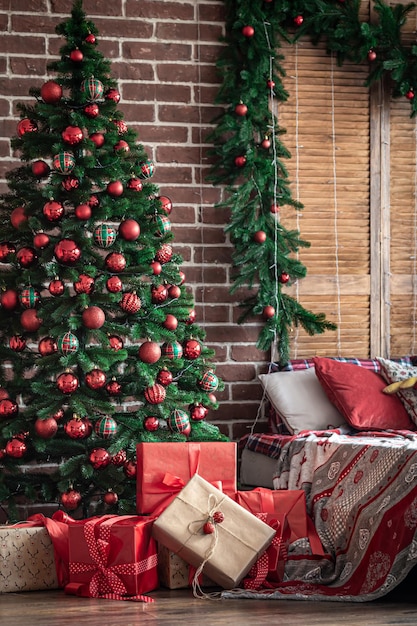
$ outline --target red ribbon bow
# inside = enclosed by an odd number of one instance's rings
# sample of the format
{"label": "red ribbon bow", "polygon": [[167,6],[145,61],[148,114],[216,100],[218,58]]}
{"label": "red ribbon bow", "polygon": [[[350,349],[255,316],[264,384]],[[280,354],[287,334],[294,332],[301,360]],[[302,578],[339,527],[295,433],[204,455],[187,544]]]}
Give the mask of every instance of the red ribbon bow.
{"label": "red ribbon bow", "polygon": [[[276,583],[282,580],[284,565],[288,557],[286,541],[283,535],[285,530],[282,524],[276,519],[269,519],[267,522],[267,514],[260,513],[256,516],[276,530],[276,534],[268,548],[258,559],[249,571],[247,576],[243,581],[243,589],[256,590],[263,588],[272,588],[276,586]],[[282,565],[282,571],[280,571],[280,565]],[[267,580],[270,575],[271,581]]]}

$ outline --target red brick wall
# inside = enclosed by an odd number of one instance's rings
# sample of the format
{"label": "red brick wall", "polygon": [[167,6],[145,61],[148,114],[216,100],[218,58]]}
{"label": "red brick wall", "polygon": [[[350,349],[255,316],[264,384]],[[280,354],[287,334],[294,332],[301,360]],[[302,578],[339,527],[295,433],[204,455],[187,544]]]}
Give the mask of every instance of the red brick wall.
{"label": "red brick wall", "polygon": [[[176,251],[183,255],[187,285],[194,291],[198,323],[207,331],[207,343],[216,350],[217,373],[225,380],[225,389],[218,397],[221,403],[218,411],[210,414],[210,421],[219,425],[224,433],[235,439],[247,432],[257,414],[261,392],[256,375],[265,369],[266,355],[254,348],[258,332],[255,325],[238,326],[235,321],[239,315],[235,300],[229,293],[231,247],[224,233],[228,215],[213,206],[221,199],[221,190],[204,182],[208,164],[206,136],[216,112],[214,101],[218,88],[215,64],[220,48],[219,38],[224,28],[224,3],[220,0],[84,0],[83,8],[99,29],[98,48],[112,63],[112,76],[118,80],[122,108],[129,126],[134,127],[157,167],[153,181],[160,186],[161,193],[170,197],[175,208],[171,214]],[[16,103],[29,98],[29,87],[40,86],[49,78],[46,68],[48,61],[59,52],[62,41],[55,33],[55,26],[69,15],[72,5],[70,0],[0,0],[0,190],[4,190],[4,172],[19,164],[10,150],[10,137],[16,134]]]}

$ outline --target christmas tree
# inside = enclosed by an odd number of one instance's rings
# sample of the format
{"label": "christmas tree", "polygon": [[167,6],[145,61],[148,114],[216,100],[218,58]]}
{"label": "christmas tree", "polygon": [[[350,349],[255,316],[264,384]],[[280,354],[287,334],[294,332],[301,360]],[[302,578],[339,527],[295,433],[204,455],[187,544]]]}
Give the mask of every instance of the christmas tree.
{"label": "christmas tree", "polygon": [[209,409],[218,406],[213,392],[222,385],[213,370],[213,351],[204,345],[204,331],[196,324],[193,299],[183,282],[182,258],[173,251],[169,215],[173,204],[150,180],[155,168],[118,108],[120,94],[110,74],[110,64],[97,49],[97,27],[86,19],[81,0],[75,1],[70,18],[56,28],[65,40],[58,59],[47,66],[53,77],[38,88],[32,88],[33,104],[19,106],[20,119],[12,145],[19,155],[22,164],[7,174],[8,192],[1,197],[0,293],[0,503],[7,504],[12,517],[16,498],[22,496],[33,502],[60,502],[69,511],[79,510],[85,516],[93,510],[122,513],[135,511],[135,454],[137,442],[226,440],[219,429],[205,420]]}

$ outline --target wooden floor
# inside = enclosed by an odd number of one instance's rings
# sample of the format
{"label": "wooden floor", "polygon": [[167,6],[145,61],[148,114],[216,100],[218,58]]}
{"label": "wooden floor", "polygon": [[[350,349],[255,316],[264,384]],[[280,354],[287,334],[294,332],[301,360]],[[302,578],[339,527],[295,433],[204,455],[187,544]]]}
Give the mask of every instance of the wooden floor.
{"label": "wooden floor", "polygon": [[0,595],[0,626],[202,626],[232,626],[246,624],[257,626],[270,626],[276,624],[280,626],[334,626],[338,625],[355,626],[417,626],[417,593],[407,592],[404,597],[398,593],[380,600],[366,603],[314,602],[258,600],[209,600],[195,599],[190,590],[159,590],[150,594],[156,601],[152,604],[80,598],[66,595],[63,591],[40,591]]}

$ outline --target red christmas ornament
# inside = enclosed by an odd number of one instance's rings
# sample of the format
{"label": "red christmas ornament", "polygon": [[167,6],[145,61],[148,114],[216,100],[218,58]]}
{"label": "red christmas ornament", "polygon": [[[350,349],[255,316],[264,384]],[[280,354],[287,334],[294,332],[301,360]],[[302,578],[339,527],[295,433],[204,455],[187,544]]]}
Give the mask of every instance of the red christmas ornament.
{"label": "red christmas ornament", "polygon": [[107,392],[110,396],[117,396],[121,394],[122,387],[120,383],[114,378],[112,380],[107,383],[105,387]]}
{"label": "red christmas ornament", "polygon": [[180,283],[179,283],[180,285],[184,284],[186,277],[184,272],[180,271],[179,274],[180,279]]}
{"label": "red christmas ornament", "polygon": [[120,292],[123,288],[123,285],[121,280],[118,276],[114,275],[116,276],[112,276],[107,279],[106,284],[107,290],[111,293],[116,293]]}
{"label": "red christmas ornament", "polygon": [[77,145],[82,141],[83,137],[83,133],[82,129],[77,126],[68,126],[62,131],[61,135],[65,143],[72,145]]}
{"label": "red christmas ornament", "polygon": [[112,252],[105,257],[105,264],[108,270],[116,273],[121,272],[125,269],[126,265],[126,260],[123,254],[119,252]]}
{"label": "red christmas ornament", "polygon": [[5,451],[7,455],[13,458],[22,458],[25,454],[27,450],[27,447],[24,441],[14,436],[6,445]]}
{"label": "red christmas ornament", "polygon": [[193,421],[200,421],[205,419],[208,413],[208,409],[202,405],[200,404],[190,405],[190,416]]}
{"label": "red christmas ornament", "polygon": [[1,242],[0,245],[0,262],[5,262],[5,263],[9,262],[9,257],[10,255],[15,253],[16,251],[16,247],[12,244],[8,242]]}
{"label": "red christmas ornament", "polygon": [[151,289],[151,301],[154,303],[161,303],[167,300],[168,296],[168,291],[166,285],[162,285],[152,286]]}
{"label": "red christmas ornament", "polygon": [[73,489],[69,489],[68,491],[62,494],[60,499],[62,504],[67,511],[72,511],[77,509],[80,504],[82,499],[81,494]]}
{"label": "red christmas ornament", "polygon": [[123,185],[120,181],[111,181],[107,186],[107,192],[110,196],[114,197],[118,197],[122,195],[124,190]]}
{"label": "red christmas ornament", "polygon": [[86,42],[93,45],[96,44],[96,38],[94,34],[93,33],[89,33],[85,39]]}
{"label": "red christmas ornament", "polygon": [[176,317],[175,316],[171,314],[167,314],[163,323],[163,326],[167,329],[173,331],[175,331],[178,325],[178,321]]}
{"label": "red christmas ornament", "polygon": [[70,55],[70,58],[73,62],[78,63],[82,61],[84,57],[82,51],[77,48],[77,49],[71,51],[69,57]]}
{"label": "red christmas ornament", "polygon": [[26,118],[25,118],[21,120],[20,120],[17,126],[17,132],[19,137],[23,137],[27,132],[37,132],[38,128],[36,122]]}
{"label": "red christmas ornament", "polygon": [[241,168],[245,166],[246,162],[246,158],[244,155],[240,155],[236,157],[235,156],[234,162],[236,166],[237,167]]}
{"label": "red christmas ornament", "polygon": [[117,153],[129,153],[130,151],[130,147],[128,143],[127,142],[123,140],[120,140],[115,144],[114,149]]}
{"label": "red christmas ornament", "polygon": [[43,249],[47,247],[50,241],[50,240],[49,236],[45,233],[41,231],[41,232],[35,234],[33,240],[33,245],[38,249]]}
{"label": "red christmas ornament", "polygon": [[48,336],[41,339],[38,344],[38,350],[41,356],[48,356],[57,352],[58,348],[57,343],[52,337]]}
{"label": "red christmas ornament", "polygon": [[280,275],[278,279],[280,283],[284,284],[288,283],[290,279],[290,275],[286,272],[283,271]]}
{"label": "red christmas ornament", "polygon": [[273,90],[275,86],[275,82],[273,80],[269,79],[268,79],[267,83],[267,87],[271,90]]}
{"label": "red christmas ornament", "polygon": [[168,296],[173,299],[178,299],[181,295],[181,290],[179,286],[177,285],[171,285],[168,290]]}
{"label": "red christmas ornament", "polygon": [[25,349],[26,345],[26,340],[22,337],[18,335],[15,335],[9,338],[9,346],[13,351],[17,352],[21,352]]}
{"label": "red christmas ornament", "polygon": [[120,135],[124,134],[128,131],[128,127],[126,123],[122,120],[115,120],[114,123],[118,131],[119,136]]}
{"label": "red christmas ornament", "polygon": [[24,207],[17,207],[11,212],[10,219],[12,224],[14,228],[19,229],[21,225],[27,222],[28,218],[26,215]]}
{"label": "red christmas ornament", "polygon": [[8,289],[0,294],[0,302],[2,307],[7,310],[13,310],[18,306],[19,302],[19,297],[17,291],[13,289]]}
{"label": "red christmas ornament", "polygon": [[32,172],[36,178],[40,179],[45,177],[49,175],[50,171],[50,167],[49,166],[45,161],[41,160],[38,160],[33,162],[31,167],[32,171]]}
{"label": "red christmas ornament", "polygon": [[108,100],[110,100],[116,103],[118,103],[120,100],[120,94],[117,89],[113,88],[111,88],[106,92],[105,97]]}
{"label": "red christmas ornament", "polygon": [[280,210],[280,208],[278,204],[274,203],[273,202],[270,206],[270,213],[273,214],[278,214]]}
{"label": "red christmas ornament", "polygon": [[262,314],[265,319],[269,319],[275,316],[275,309],[272,305],[268,305],[264,307],[263,310]]}
{"label": "red christmas ornament", "polygon": [[81,251],[78,245],[74,240],[70,239],[62,239],[55,245],[54,252],[55,256],[59,263],[70,266],[75,265],[81,256]]}
{"label": "red christmas ornament", "polygon": [[99,206],[100,202],[99,198],[95,195],[91,195],[88,201],[89,206],[92,208]]}
{"label": "red christmas ornament", "polygon": [[119,337],[115,335],[110,335],[109,338],[109,345],[112,350],[117,351],[118,351],[124,348],[124,344],[122,339]]}
{"label": "red christmas ornament", "polygon": [[159,250],[157,252],[154,259],[162,264],[166,263],[170,261],[173,253],[172,248],[169,244],[163,244]]}
{"label": "red christmas ornament", "polygon": [[18,412],[18,406],[16,402],[8,398],[3,398],[5,399],[0,400],[0,418],[8,418],[12,417],[17,416]]}
{"label": "red christmas ornament", "polygon": [[150,432],[154,432],[158,430],[159,426],[159,419],[153,416],[149,416],[145,418],[144,423],[144,429]]}
{"label": "red christmas ornament", "polygon": [[120,236],[124,239],[128,241],[133,241],[137,239],[140,234],[140,224],[135,220],[130,218],[122,221],[119,225],[118,232]]}
{"label": "red christmas ornament", "polygon": [[132,479],[136,479],[137,469],[136,463],[131,460],[127,460],[124,465],[123,470],[127,478]]}
{"label": "red christmas ornament", "polygon": [[95,103],[89,103],[91,104],[87,104],[84,108],[84,112],[86,116],[92,119],[97,117],[99,115],[100,109],[99,111],[99,106]]}
{"label": "red christmas ornament", "polygon": [[245,37],[250,38],[254,36],[255,30],[251,25],[247,25],[242,28],[242,33]]}
{"label": "red christmas ornament", "polygon": [[301,26],[304,20],[304,19],[302,15],[298,15],[294,18],[294,22],[296,26]]}
{"label": "red christmas ornament", "polygon": [[89,460],[92,465],[94,469],[103,469],[108,466],[111,461],[111,457],[109,453],[106,449],[102,448],[96,448],[89,454]]}
{"label": "red christmas ornament", "polygon": [[129,293],[124,294],[120,302],[120,306],[124,312],[133,314],[138,312],[141,307],[141,301],[135,292]]}
{"label": "red christmas ornament", "polygon": [[248,108],[245,104],[241,103],[240,103],[236,105],[234,110],[236,114],[236,115],[244,117],[247,114]]}
{"label": "red christmas ornament", "polygon": [[29,247],[24,247],[17,251],[16,258],[20,265],[24,268],[28,268],[35,264],[38,258],[36,252],[33,248]]}
{"label": "red christmas ornament", "polygon": [[213,534],[215,531],[215,526],[213,522],[209,521],[208,521],[204,523],[203,528],[203,533],[206,534]]}
{"label": "red christmas ornament", "polygon": [[105,373],[101,370],[96,368],[88,372],[85,376],[85,381],[87,386],[91,389],[96,390],[100,389],[104,387],[106,383],[106,377]]}
{"label": "red christmas ornament", "polygon": [[118,500],[118,494],[110,490],[104,494],[103,499],[104,503],[109,506],[113,506],[117,504]]}
{"label": "red christmas ornament", "polygon": [[54,413],[51,417],[52,417],[57,421],[58,421],[64,417],[64,413],[63,409],[60,409]]}
{"label": "red christmas ornament", "polygon": [[38,314],[36,309],[29,308],[23,311],[20,317],[20,321],[22,328],[28,332],[36,332],[40,327],[42,323],[42,320],[38,318]]}
{"label": "red christmas ornament", "polygon": [[58,429],[58,425],[56,421],[53,417],[50,417],[45,419],[37,419],[34,424],[34,430],[38,436],[44,439],[49,439],[53,437],[56,433]]}
{"label": "red christmas ornament", "polygon": [[89,220],[92,214],[91,206],[88,204],[80,204],[75,207],[74,213],[77,219],[84,221]]}
{"label": "red christmas ornament", "polygon": [[119,467],[123,466],[125,464],[126,460],[126,452],[123,450],[121,450],[112,456],[111,462],[114,466]]}
{"label": "red christmas ornament", "polygon": [[148,387],[144,391],[144,396],[147,402],[151,404],[160,404],[165,400],[166,394],[165,388],[157,383],[153,385]]}
{"label": "red christmas ornament", "polygon": [[82,320],[85,327],[89,329],[98,329],[102,327],[105,322],[105,314],[103,310],[99,307],[94,305],[85,308],[82,314]]}
{"label": "red christmas ornament", "polygon": [[406,93],[406,97],[409,101],[410,100],[414,99],[415,95],[413,90],[411,89]]}
{"label": "red christmas ornament", "polygon": [[161,209],[168,215],[172,212],[172,202],[170,198],[166,196],[160,196],[156,198],[160,201],[161,205]]}
{"label": "red christmas ornament", "polygon": [[90,135],[89,138],[96,146],[98,148],[102,147],[105,141],[105,138],[103,134],[97,132]]}
{"label": "red christmas ornament", "polygon": [[193,339],[188,339],[190,340],[185,341],[183,346],[184,354],[185,358],[192,360],[196,359],[200,356],[201,352],[201,345],[198,341]]}
{"label": "red christmas ornament", "polygon": [[95,283],[94,278],[86,274],[80,274],[78,280],[79,281],[74,282],[74,289],[77,294],[83,293],[90,294],[93,292]]}
{"label": "red christmas ornament", "polygon": [[173,381],[173,375],[170,371],[165,368],[158,372],[157,378],[157,382],[166,387],[172,383]]}
{"label": "red christmas ornament", "polygon": [[222,511],[215,511],[213,514],[213,522],[216,524],[222,523],[224,521],[225,517]]}
{"label": "red christmas ornament", "polygon": [[263,243],[265,242],[267,237],[265,232],[263,231],[258,231],[254,233],[253,238],[256,243]]}
{"label": "red christmas ornament", "polygon": [[46,203],[43,207],[43,214],[49,222],[53,222],[57,221],[63,217],[64,213],[64,208],[62,204],[53,200]]}
{"label": "red christmas ornament", "polygon": [[77,377],[71,371],[66,371],[58,376],[56,381],[57,387],[63,394],[72,394],[78,389],[79,385],[79,381]]}
{"label": "red christmas ornament", "polygon": [[62,280],[58,279],[53,279],[55,280],[51,281],[48,288],[51,295],[55,296],[59,296],[63,294],[65,289],[65,286]]}
{"label": "red christmas ornament", "polygon": [[367,54],[368,61],[372,62],[376,60],[377,56],[376,52],[372,49],[368,51],[368,56]]}
{"label": "red christmas ornament", "polygon": [[157,261],[153,261],[151,264],[153,275],[160,275],[162,271],[162,265]]}
{"label": "red christmas ornament", "polygon": [[269,149],[271,145],[271,142],[269,138],[267,137],[266,137],[262,140],[261,145],[261,147],[266,150],[267,149]]}
{"label": "red christmas ornament", "polygon": [[71,175],[66,177],[62,180],[62,185],[63,189],[69,192],[73,190],[74,189],[78,188],[79,184],[79,179],[76,177]]}
{"label": "red christmas ornament", "polygon": [[158,343],[151,341],[146,341],[140,345],[138,352],[139,359],[145,363],[149,364],[153,364],[157,362],[161,357],[161,349]]}
{"label": "red christmas ornament", "polygon": [[72,439],[83,439],[87,437],[88,433],[88,427],[85,421],[75,414],[74,417],[64,424],[64,430],[67,436],[68,436]]}
{"label": "red christmas ornament", "polygon": [[45,103],[52,104],[56,104],[61,100],[63,93],[62,88],[59,84],[52,80],[50,80],[42,85],[40,93],[41,97]]}
{"label": "red christmas ornament", "polygon": [[9,394],[8,394],[7,390],[1,387],[0,388],[0,400],[1,400],[9,398]]}
{"label": "red christmas ornament", "polygon": [[133,191],[138,192],[142,191],[143,187],[143,184],[141,180],[137,178],[132,178],[128,181],[127,185],[128,189],[132,190]]}

